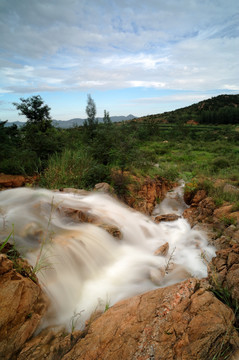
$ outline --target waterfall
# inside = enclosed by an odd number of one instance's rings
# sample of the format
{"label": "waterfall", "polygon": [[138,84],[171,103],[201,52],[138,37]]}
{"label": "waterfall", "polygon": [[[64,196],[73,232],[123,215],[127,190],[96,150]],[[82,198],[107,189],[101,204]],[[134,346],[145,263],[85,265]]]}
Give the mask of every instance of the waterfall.
{"label": "waterfall", "polygon": [[[215,253],[214,247],[208,245],[206,235],[202,232],[192,229],[186,220],[181,217],[176,221],[155,223],[153,219],[129,208],[108,195],[94,192],[87,194],[76,194],[60,192],[55,192],[43,189],[18,188],[0,192],[0,206],[1,236],[3,240],[10,232],[14,223],[14,242],[16,247],[32,266],[38,265],[38,278],[43,288],[51,301],[51,306],[42,326],[64,324],[69,328],[72,320],[79,315],[76,327],[82,328],[85,322],[95,310],[102,310],[122,299],[160,287],[164,287],[183,280],[191,276],[201,278],[207,276],[207,267],[202,257],[202,252],[209,260]],[[182,186],[171,192],[155,209],[153,215],[172,213],[180,215],[185,207],[182,198]],[[72,216],[80,211],[90,219],[88,223],[78,221]],[[107,225],[119,229],[121,234],[118,238],[111,235],[107,230]],[[165,251],[156,255],[159,248],[165,244]]]}

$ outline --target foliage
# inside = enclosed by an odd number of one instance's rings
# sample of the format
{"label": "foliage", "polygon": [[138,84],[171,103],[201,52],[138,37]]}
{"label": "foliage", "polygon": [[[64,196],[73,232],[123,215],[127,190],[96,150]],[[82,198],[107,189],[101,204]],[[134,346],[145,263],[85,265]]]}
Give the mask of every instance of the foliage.
{"label": "foliage", "polygon": [[94,132],[96,129],[98,124],[98,120],[95,118],[96,114],[96,107],[95,103],[90,94],[88,94],[87,104],[86,109],[87,118],[84,122],[85,136],[86,141],[87,141],[91,140],[94,136]]}
{"label": "foliage", "polygon": [[22,115],[26,116],[28,123],[33,124],[37,124],[39,127],[40,131],[45,132],[48,128],[52,126],[51,123],[50,110],[51,110],[48,105],[44,105],[44,102],[39,94],[38,96],[33,96],[26,99],[22,98],[20,98],[21,103],[15,103],[14,101],[13,105],[19,110],[19,114]]}
{"label": "foliage", "polygon": [[48,163],[48,167],[46,168],[40,181],[40,185],[51,189],[64,187],[87,188],[93,187],[95,183],[103,181],[107,177],[107,173],[108,169],[103,165],[96,162],[85,150],[81,149],[74,151],[69,149],[65,149],[62,154],[55,154],[51,156]]}

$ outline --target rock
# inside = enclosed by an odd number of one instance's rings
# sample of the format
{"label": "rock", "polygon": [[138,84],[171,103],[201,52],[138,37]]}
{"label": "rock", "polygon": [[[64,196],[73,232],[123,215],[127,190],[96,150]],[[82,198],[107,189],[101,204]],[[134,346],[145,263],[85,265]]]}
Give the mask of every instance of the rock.
{"label": "rock", "polygon": [[215,205],[213,199],[209,197],[206,198],[199,202],[198,207],[199,214],[198,219],[198,220],[203,222],[213,215],[215,209]]}
{"label": "rock", "polygon": [[231,212],[233,205],[225,205],[215,210],[213,215],[214,215],[215,218],[220,219],[227,218],[231,213]]}
{"label": "rock", "polygon": [[100,224],[99,226],[105,230],[111,235],[116,238],[121,239],[122,239],[122,234],[120,230],[115,226],[106,224]]}
{"label": "rock", "polygon": [[166,256],[168,254],[169,246],[168,242],[166,242],[166,243],[159,247],[154,253],[154,255],[159,256],[159,255],[162,256]]}
{"label": "rock", "polygon": [[150,274],[150,278],[152,282],[156,285],[161,285],[163,278],[164,278],[166,273],[164,268],[159,268],[157,269],[153,268],[152,270],[151,268]]}
{"label": "rock", "polygon": [[89,194],[90,192],[86,190],[82,189],[70,188],[61,188],[58,190],[56,190],[62,192],[75,194],[79,195],[83,195],[84,196]]}
{"label": "rock", "polygon": [[3,189],[19,187],[23,186],[26,184],[32,184],[38,180],[39,176],[36,175],[32,176],[13,175],[8,175],[1,173],[0,174],[0,190],[1,188]]}
{"label": "rock", "polygon": [[10,175],[0,174],[0,188],[10,188],[19,187],[23,186],[23,185],[26,181],[25,177],[20,175]]}
{"label": "rock", "polygon": [[18,357],[18,360],[39,360],[45,358],[52,360],[96,360],[100,359],[111,360],[131,359],[136,360],[156,359],[165,360],[181,359],[186,360],[202,360],[214,358],[220,349],[225,350],[229,348],[235,351],[238,347],[239,337],[233,325],[235,318],[231,309],[219,301],[210,291],[206,290],[207,285],[194,279],[190,279],[166,288],[161,288],[121,301],[113,306],[102,315],[92,322],[89,329],[83,336],[79,333],[72,333],[73,341],[71,346],[69,334],[64,337],[61,332],[53,334],[49,333],[29,341]]}
{"label": "rock", "polygon": [[129,188],[130,195],[125,197],[124,202],[131,207],[137,210],[146,214],[151,215],[152,212],[156,204],[158,199],[162,200],[165,196],[167,192],[172,186],[166,180],[160,179],[156,179],[146,178],[141,185],[140,180],[132,176],[132,182]]}
{"label": "rock", "polygon": [[17,360],[22,360],[29,359],[40,360],[44,359],[51,360],[61,359],[74,345],[79,338],[85,333],[81,331],[76,331],[72,334],[67,333],[64,328],[58,327],[51,329],[45,329],[37,336],[32,339],[26,343],[24,347],[20,353],[17,357]]}
{"label": "rock", "polygon": [[57,208],[58,213],[62,216],[67,217],[72,221],[76,222],[77,223],[89,223],[93,224],[102,228],[112,235],[112,236],[116,238],[121,239],[122,235],[120,231],[116,226],[102,223],[98,217],[93,215],[90,213],[90,209],[85,209],[81,210],[63,207],[64,206],[61,206]]}
{"label": "rock", "polygon": [[223,188],[223,192],[226,192],[238,194],[239,192],[239,188],[233,185],[226,183],[228,184],[225,184]]}
{"label": "rock", "polygon": [[192,206],[195,206],[204,199],[206,198],[206,191],[204,190],[198,190],[192,199]]}
{"label": "rock", "polygon": [[94,190],[105,193],[109,193],[109,194],[113,192],[113,188],[110,185],[110,184],[103,182],[104,183],[99,183],[95,185]]}
{"label": "rock", "polygon": [[175,214],[166,214],[164,215],[159,215],[154,218],[154,220],[157,224],[158,223],[162,221],[174,221],[178,219],[179,218],[181,217]]}
{"label": "rock", "polygon": [[229,290],[233,299],[239,302],[239,245],[237,244],[229,248],[221,250],[216,252],[216,257],[214,257],[208,267],[208,273],[209,281],[214,285],[222,287]]}
{"label": "rock", "polygon": [[0,254],[0,305],[1,303],[0,312],[0,359],[5,360],[12,359],[12,355],[21,349],[26,340],[30,338],[36,329],[47,308],[47,301],[40,287],[28,277],[24,277],[13,269],[13,264],[4,254]]}
{"label": "rock", "polygon": [[67,208],[63,206],[59,206],[57,209],[58,213],[62,216],[67,217],[73,221],[79,223],[79,222],[88,223],[96,223],[98,220],[98,218],[90,213],[90,209],[84,209],[80,210],[71,208]]}
{"label": "rock", "polygon": [[108,310],[92,324],[87,335],[78,341],[68,353],[57,359],[70,360],[94,360],[98,359],[111,360],[128,359],[137,360],[155,359],[166,360],[180,359],[189,360],[212,359],[221,347],[225,349],[229,346],[236,348],[239,342],[238,333],[232,325],[235,319],[232,310],[223,304],[210,292],[201,287],[197,280],[191,278],[185,282],[168,287],[159,289],[119,302]]}

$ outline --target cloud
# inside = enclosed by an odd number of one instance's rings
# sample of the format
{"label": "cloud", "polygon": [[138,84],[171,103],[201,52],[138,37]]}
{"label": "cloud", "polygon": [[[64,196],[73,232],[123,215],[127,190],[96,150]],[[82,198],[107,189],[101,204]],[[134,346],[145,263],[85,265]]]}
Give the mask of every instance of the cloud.
{"label": "cloud", "polygon": [[162,1],[150,0],[146,2],[137,0],[114,0],[110,2],[106,0],[50,0],[33,1],[29,0],[1,0],[0,5],[1,58],[0,69],[1,81],[0,86],[3,92],[19,92],[72,90],[97,89],[119,89],[127,87],[146,87],[184,90],[239,89],[238,68],[239,62],[236,50],[239,45],[238,14],[237,0],[219,1],[174,0]]}

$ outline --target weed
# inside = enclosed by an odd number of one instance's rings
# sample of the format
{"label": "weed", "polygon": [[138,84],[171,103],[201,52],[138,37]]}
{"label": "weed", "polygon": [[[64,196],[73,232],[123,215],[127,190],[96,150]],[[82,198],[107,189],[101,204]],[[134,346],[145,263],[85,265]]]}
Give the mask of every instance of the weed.
{"label": "weed", "polygon": [[236,225],[236,221],[235,219],[231,217],[226,217],[224,216],[220,218],[220,221],[227,227],[229,227],[231,225]]}
{"label": "weed", "polygon": [[8,242],[11,237],[14,233],[14,227],[13,229],[9,235],[7,237],[0,246],[0,252],[1,252]]}
{"label": "weed", "polygon": [[234,203],[231,210],[233,212],[239,211],[239,201],[238,201]]}
{"label": "weed", "polygon": [[176,251],[176,246],[171,253],[165,268],[165,272],[167,275],[170,270],[171,270],[170,267],[172,265],[175,249]]}
{"label": "weed", "polygon": [[50,268],[50,264],[47,259],[49,258],[43,252],[45,249],[45,245],[47,245],[47,243],[50,243],[52,239],[53,233],[49,231],[50,226],[51,224],[53,211],[54,209],[54,197],[52,197],[52,199],[50,207],[50,212],[46,230],[45,233],[45,234],[41,242],[41,245],[40,250],[37,257],[35,265],[32,270],[34,274],[43,270],[43,269],[47,270],[46,269]]}
{"label": "weed", "polygon": [[78,322],[81,316],[82,312],[84,312],[84,310],[82,310],[79,312],[77,314],[75,310],[74,313],[70,320],[70,324],[71,332],[72,334],[76,328]]}

